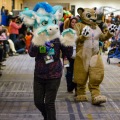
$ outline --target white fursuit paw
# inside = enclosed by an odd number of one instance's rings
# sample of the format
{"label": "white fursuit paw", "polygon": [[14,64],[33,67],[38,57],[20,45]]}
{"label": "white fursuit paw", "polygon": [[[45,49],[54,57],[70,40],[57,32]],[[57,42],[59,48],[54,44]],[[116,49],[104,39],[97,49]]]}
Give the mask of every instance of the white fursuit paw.
{"label": "white fursuit paw", "polygon": [[113,36],[117,30],[118,29],[116,25],[112,24],[108,27],[109,32],[110,32]]}
{"label": "white fursuit paw", "polygon": [[35,31],[34,34],[32,41],[33,44],[37,46],[45,45],[45,42],[49,41],[48,38],[48,36],[47,36],[45,31],[44,31],[39,34],[37,33],[39,32]]}
{"label": "white fursuit paw", "polygon": [[86,37],[88,37],[90,34],[90,27],[89,26],[85,26],[82,31],[82,35]]}
{"label": "white fursuit paw", "polygon": [[77,38],[76,31],[70,28],[65,30],[62,32],[62,34],[60,40],[61,44],[63,44],[65,46],[75,46],[75,42]]}

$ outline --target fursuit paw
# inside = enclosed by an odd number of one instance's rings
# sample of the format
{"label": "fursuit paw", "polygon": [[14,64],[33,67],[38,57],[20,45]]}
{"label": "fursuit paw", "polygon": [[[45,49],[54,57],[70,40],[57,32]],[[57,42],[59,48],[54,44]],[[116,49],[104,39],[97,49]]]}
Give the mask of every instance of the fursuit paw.
{"label": "fursuit paw", "polygon": [[48,36],[46,32],[47,31],[35,31],[34,34],[32,41],[33,44],[37,46],[45,45],[45,42],[49,41]]}
{"label": "fursuit paw", "polygon": [[87,37],[89,37],[90,33],[90,27],[89,26],[85,26],[82,31],[82,36]]}
{"label": "fursuit paw", "polygon": [[92,101],[92,104],[95,105],[99,105],[106,102],[107,101],[107,97],[102,95],[101,95],[94,97]]}
{"label": "fursuit paw", "polygon": [[86,95],[78,95],[74,98],[76,102],[84,102],[88,101],[88,99]]}
{"label": "fursuit paw", "polygon": [[110,33],[110,34],[114,35],[117,30],[118,29],[116,25],[112,24],[108,27],[108,29]]}
{"label": "fursuit paw", "polygon": [[76,31],[70,28],[67,29],[62,32],[62,34],[60,40],[61,44],[63,44],[65,46],[75,46],[75,42],[77,38],[77,36]]}

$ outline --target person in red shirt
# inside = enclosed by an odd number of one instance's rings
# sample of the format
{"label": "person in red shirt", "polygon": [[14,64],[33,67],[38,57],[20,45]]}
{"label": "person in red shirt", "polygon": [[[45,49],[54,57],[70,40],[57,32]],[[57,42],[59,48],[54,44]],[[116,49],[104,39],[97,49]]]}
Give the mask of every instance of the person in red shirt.
{"label": "person in red shirt", "polygon": [[9,30],[10,36],[9,37],[14,43],[17,38],[19,33],[19,29],[21,28],[23,23],[19,24],[16,23],[17,19],[17,17],[13,17],[12,20],[9,25]]}

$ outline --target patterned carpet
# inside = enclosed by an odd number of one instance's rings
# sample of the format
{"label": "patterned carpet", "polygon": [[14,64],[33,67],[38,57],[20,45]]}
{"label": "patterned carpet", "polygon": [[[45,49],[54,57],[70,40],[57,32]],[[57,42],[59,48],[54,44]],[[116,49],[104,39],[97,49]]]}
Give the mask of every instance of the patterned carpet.
{"label": "patterned carpet", "polygon": [[[33,93],[32,89],[33,85],[33,80],[34,62],[34,58],[31,58],[26,54],[22,55],[7,58],[7,61],[4,62],[7,66],[4,68],[2,77],[0,77],[0,120],[43,120],[41,113],[38,111],[34,105],[33,98]],[[66,91],[66,83],[64,75],[65,71],[64,70],[63,75],[57,97],[56,102],[57,120],[120,120],[120,67],[117,67],[116,62],[117,64],[119,60],[115,59],[111,59],[111,63],[109,66],[106,62],[106,55],[103,55],[103,58],[105,66],[105,78],[102,84],[101,85],[101,92],[108,97],[108,102],[100,106],[97,106],[91,105],[91,99],[89,91],[87,91],[87,94],[89,98],[89,102],[85,102],[75,103],[73,98],[74,94],[68,94]]]}

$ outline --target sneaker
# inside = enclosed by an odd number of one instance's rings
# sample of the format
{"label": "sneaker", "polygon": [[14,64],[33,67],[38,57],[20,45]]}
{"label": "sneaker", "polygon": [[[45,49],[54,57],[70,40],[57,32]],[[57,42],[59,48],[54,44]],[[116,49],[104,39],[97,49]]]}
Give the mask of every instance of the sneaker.
{"label": "sneaker", "polygon": [[13,56],[18,56],[19,54],[20,53],[15,53],[14,51]]}

